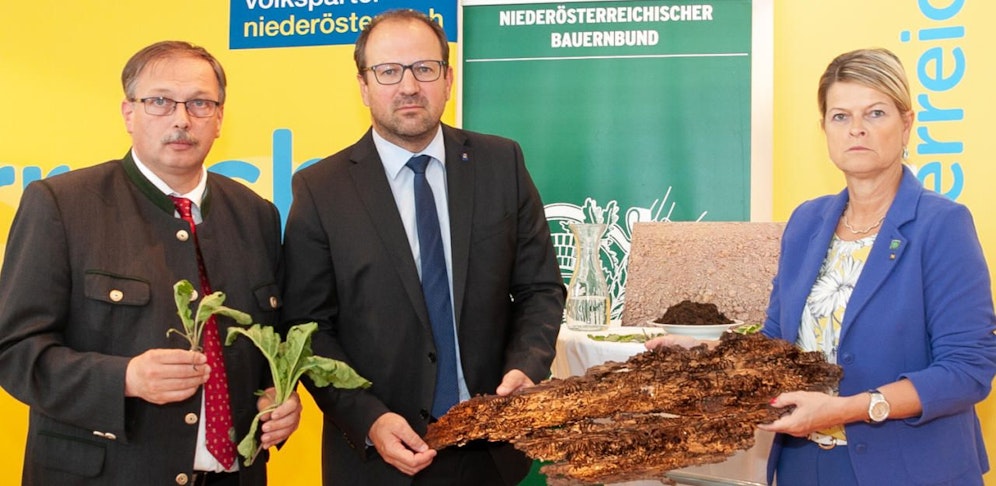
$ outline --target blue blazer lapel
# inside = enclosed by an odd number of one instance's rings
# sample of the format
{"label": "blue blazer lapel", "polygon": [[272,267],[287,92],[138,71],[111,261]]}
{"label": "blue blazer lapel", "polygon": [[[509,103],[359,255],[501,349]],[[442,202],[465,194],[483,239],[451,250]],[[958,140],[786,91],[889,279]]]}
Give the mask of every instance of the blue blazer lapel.
{"label": "blue blazer lapel", "polygon": [[393,261],[400,280],[421,322],[427,329],[431,329],[422,291],[421,284],[404,227],[391,189],[386,177],[383,164],[376,150],[370,130],[354,148],[350,156],[352,163],[349,172],[355,183],[360,202],[366,211],[380,238],[381,243]]}
{"label": "blue blazer lapel", "polygon": [[[847,200],[847,194],[846,189],[831,199],[821,215],[821,221],[814,225],[814,230],[802,260],[798,265],[798,270],[806,273],[797,276],[791,280],[797,284],[792,292],[785,294],[793,296],[791,301],[784,303],[790,311],[785,315],[798,317],[802,315],[804,306],[825,259],[839,219]],[[798,339],[799,325],[783,326],[783,338],[794,343]]]}
{"label": "blue blazer lapel", "polygon": [[848,301],[842,326],[840,339],[843,340],[851,326],[874,295],[898,264],[908,244],[908,239],[899,228],[914,218],[919,197],[923,190],[922,185],[909,169],[903,167],[904,174],[895,198],[889,209],[856,285]]}
{"label": "blue blazer lapel", "polygon": [[466,136],[456,129],[443,125],[443,131],[446,156],[447,189],[451,239],[452,277],[455,319],[459,328],[466,288],[469,259],[472,219],[474,208],[475,157],[472,148],[468,146]]}

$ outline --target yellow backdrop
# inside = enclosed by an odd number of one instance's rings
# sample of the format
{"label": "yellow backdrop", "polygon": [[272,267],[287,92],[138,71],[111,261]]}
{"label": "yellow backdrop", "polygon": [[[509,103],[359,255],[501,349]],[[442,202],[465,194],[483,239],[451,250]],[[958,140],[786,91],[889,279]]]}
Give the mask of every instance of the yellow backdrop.
{"label": "yellow backdrop", "polygon": [[[25,180],[64,166],[76,168],[122,156],[130,145],[120,117],[120,70],[130,54],[156,40],[177,38],[203,45],[220,58],[229,74],[229,95],[223,132],[209,157],[209,164],[229,160],[247,161],[260,169],[259,179],[248,185],[265,197],[275,198],[274,173],[274,130],[290,130],[290,149],[279,146],[279,157],[289,157],[295,167],[305,161],[332,153],[355,141],[368,127],[368,115],[357,94],[351,46],[314,47],[233,51],[228,49],[228,2],[176,0],[166,5],[143,2],[36,0],[32,2],[5,2],[0,8],[0,243],[4,243]],[[816,110],[815,85],[824,66],[835,54],[858,47],[879,46],[891,48],[904,59],[916,93],[928,93],[935,108],[963,108],[963,120],[929,123],[929,134],[934,140],[963,142],[963,152],[955,155],[921,154],[911,145],[913,164],[938,163],[942,193],[952,189],[952,167],[960,166],[965,176],[959,200],[972,208],[989,260],[996,254],[996,215],[989,211],[995,197],[986,182],[996,179],[985,158],[996,139],[984,136],[984,114],[996,112],[996,102],[983,82],[993,78],[996,65],[987,51],[996,40],[985,20],[995,18],[996,6],[982,2],[967,3],[960,0],[883,1],[839,0],[831,2],[776,2],[774,35],[773,220],[784,221],[798,202],[842,188],[843,180],[828,160]],[[307,395],[303,425],[288,444],[270,460],[272,484],[319,484],[321,415]],[[4,417],[4,440],[0,442],[0,482],[7,484],[19,481],[28,409],[0,391],[0,416]],[[944,92],[931,91],[916,80],[917,59],[941,51],[946,74],[954,73],[954,48],[963,50],[966,69],[963,80]],[[996,451],[996,401],[990,399],[978,406],[990,451]],[[452,123],[456,103],[451,103],[445,119]],[[959,31],[961,38],[935,39]],[[910,31],[910,41],[902,42],[902,31]],[[990,473],[986,483],[996,485],[996,475]],[[938,11],[923,13],[917,3]]]}

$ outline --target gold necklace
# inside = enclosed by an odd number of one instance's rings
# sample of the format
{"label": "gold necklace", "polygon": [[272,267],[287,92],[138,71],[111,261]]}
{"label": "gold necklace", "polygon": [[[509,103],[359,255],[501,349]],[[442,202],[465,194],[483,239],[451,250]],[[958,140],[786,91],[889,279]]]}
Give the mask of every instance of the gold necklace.
{"label": "gold necklace", "polygon": [[861,235],[866,234],[878,227],[882,224],[884,220],[884,216],[881,218],[874,224],[863,230],[856,229],[850,225],[848,220],[847,213],[849,207],[849,203],[845,208],[843,216],[843,223],[846,228],[852,233],[857,235]]}

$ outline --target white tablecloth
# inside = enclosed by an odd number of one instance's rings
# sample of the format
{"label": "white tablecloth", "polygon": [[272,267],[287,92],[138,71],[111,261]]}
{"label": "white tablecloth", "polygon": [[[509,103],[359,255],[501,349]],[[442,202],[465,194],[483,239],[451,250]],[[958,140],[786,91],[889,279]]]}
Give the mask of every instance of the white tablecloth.
{"label": "white tablecloth", "polygon": [[[639,333],[658,334],[662,331],[656,328],[622,327],[614,326],[605,331],[587,332],[569,330],[566,326],[562,326],[558,338],[556,348],[557,353],[552,366],[553,377],[560,378],[583,374],[589,367],[609,361],[623,362],[633,355],[645,351],[644,343],[634,343],[598,341],[588,338],[589,334],[630,334]],[[749,450],[739,452],[722,463],[691,467],[675,471],[671,478],[682,484],[709,485],[714,484],[747,485],[765,483],[767,455],[772,441],[772,434],[758,430],[755,436],[755,446]],[[630,486],[661,485],[661,481],[640,481],[636,482],[619,483]],[[690,479],[694,476],[702,478],[702,482]],[[715,478],[715,483],[709,480]]]}

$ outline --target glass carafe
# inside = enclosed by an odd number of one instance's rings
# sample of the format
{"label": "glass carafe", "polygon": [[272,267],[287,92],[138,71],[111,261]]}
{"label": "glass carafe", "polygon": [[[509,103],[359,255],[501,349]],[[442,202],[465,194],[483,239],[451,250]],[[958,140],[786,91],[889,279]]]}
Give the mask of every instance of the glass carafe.
{"label": "glass carafe", "polygon": [[596,331],[608,328],[610,321],[610,295],[609,288],[602,269],[600,254],[601,239],[607,227],[607,224],[587,223],[576,223],[568,225],[574,237],[574,251],[575,261],[572,275],[569,282],[565,311],[565,319],[567,327],[572,330],[585,331]]}

